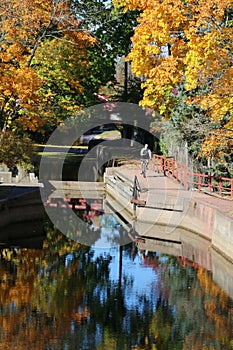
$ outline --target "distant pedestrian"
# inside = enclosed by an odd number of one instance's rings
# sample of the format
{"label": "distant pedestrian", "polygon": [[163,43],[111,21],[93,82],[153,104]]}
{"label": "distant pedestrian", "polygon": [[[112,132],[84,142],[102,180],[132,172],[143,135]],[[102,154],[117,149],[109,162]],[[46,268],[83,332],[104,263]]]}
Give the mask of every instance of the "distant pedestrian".
{"label": "distant pedestrian", "polygon": [[142,169],[141,173],[145,178],[146,176],[146,170],[148,166],[148,161],[152,159],[152,155],[151,151],[148,147],[148,144],[144,144],[146,145],[141,149],[140,154],[142,165]]}
{"label": "distant pedestrian", "polygon": [[140,154],[141,158],[144,159],[150,160],[152,159],[152,155],[151,151],[148,147],[148,144],[144,144],[146,145],[141,149]]}

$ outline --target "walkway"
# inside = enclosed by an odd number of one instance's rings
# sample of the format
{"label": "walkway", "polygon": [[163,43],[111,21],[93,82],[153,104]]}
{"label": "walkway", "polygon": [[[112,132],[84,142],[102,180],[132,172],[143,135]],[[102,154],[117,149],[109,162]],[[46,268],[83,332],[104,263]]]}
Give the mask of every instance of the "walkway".
{"label": "walkway", "polygon": [[160,195],[167,198],[170,196],[176,197],[178,203],[180,199],[191,199],[197,202],[213,207],[217,208],[217,210],[230,217],[233,218],[233,200],[221,198],[217,196],[208,194],[203,192],[198,193],[196,190],[192,191],[187,191],[177,182],[166,177],[162,174],[154,171],[152,163],[149,165],[149,169],[147,172],[147,176],[145,179],[140,173],[140,162],[135,162],[134,164],[124,165],[118,168],[117,172],[126,178],[130,181],[133,182],[135,175],[137,176],[140,185],[142,189],[142,193],[140,199],[146,200],[146,206],[153,206],[155,202],[155,198]]}

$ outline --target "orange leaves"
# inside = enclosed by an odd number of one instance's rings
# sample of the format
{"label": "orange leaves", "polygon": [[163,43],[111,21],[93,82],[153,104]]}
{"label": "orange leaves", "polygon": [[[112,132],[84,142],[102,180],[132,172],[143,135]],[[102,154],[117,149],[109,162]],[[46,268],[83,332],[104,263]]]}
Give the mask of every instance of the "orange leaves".
{"label": "orange leaves", "polygon": [[40,30],[42,25],[46,26],[49,22],[50,18],[50,13],[51,1],[36,1],[36,2],[28,0],[18,1],[20,0],[8,0],[8,6],[6,6],[6,1],[3,1],[0,8],[5,6],[3,19],[2,20],[2,24],[5,30],[5,36],[8,43],[12,40],[16,40],[16,42],[20,42],[21,40],[25,40],[25,45],[27,40],[34,39],[30,37]]}
{"label": "orange leaves", "polygon": [[35,72],[32,68],[28,67],[22,67],[15,72],[15,75],[12,80],[13,80],[13,86],[15,89],[14,93],[17,93],[18,97],[18,98],[22,100],[21,103],[23,105],[26,103],[30,103],[31,99],[35,101],[37,99],[36,92],[40,84],[40,81]]}
{"label": "orange leaves", "polygon": [[[1,43],[0,58],[0,127],[4,129],[6,127],[13,127],[13,123],[9,124],[8,120],[23,124],[23,129],[30,129],[35,131],[42,122],[41,116],[50,114],[48,108],[52,105],[48,104],[51,98],[44,98],[49,95],[43,90],[45,85],[48,81],[46,76],[42,73],[48,69],[52,70],[51,64],[54,60],[54,51],[50,56],[51,62],[47,62],[45,58],[36,57],[39,51],[47,41],[51,40],[55,52],[58,53],[60,65],[55,67],[54,77],[58,86],[63,78],[67,80],[73,88],[76,94],[82,92],[82,87],[78,78],[71,74],[72,69],[81,70],[80,66],[87,64],[84,58],[86,54],[86,48],[96,41],[86,32],[81,31],[79,27],[79,22],[75,17],[72,12],[69,1],[63,0],[3,0],[0,4],[1,25],[0,30]],[[73,60],[68,75],[66,70],[69,65],[61,69],[71,57]],[[78,59],[74,62],[74,54],[77,54]],[[62,56],[67,49],[69,45],[69,51]],[[62,91],[64,84],[58,88]],[[47,90],[51,91],[48,85]],[[55,96],[52,92],[50,96]]]}
{"label": "orange leaves", "polygon": [[142,85],[143,88],[145,88],[144,98],[141,104],[146,107],[149,106],[158,108],[161,114],[165,114],[168,105],[173,97],[171,93],[174,87],[178,82],[181,77],[179,74],[180,70],[180,66],[179,61],[174,59],[175,57],[169,56],[159,62],[154,68],[150,70],[150,74],[146,80]]}
{"label": "orange leaves", "polygon": [[[4,111],[6,114],[7,127],[11,127],[8,121],[15,117],[16,112],[19,115],[18,120],[21,124],[23,121],[24,129],[28,129],[35,130],[38,125],[42,123],[41,118],[37,115],[38,105],[40,101],[37,91],[40,85],[40,81],[37,76],[37,75],[33,69],[29,67],[25,67],[17,69],[12,67],[1,77],[0,84],[0,104],[4,107]],[[29,123],[28,117],[31,121]]]}

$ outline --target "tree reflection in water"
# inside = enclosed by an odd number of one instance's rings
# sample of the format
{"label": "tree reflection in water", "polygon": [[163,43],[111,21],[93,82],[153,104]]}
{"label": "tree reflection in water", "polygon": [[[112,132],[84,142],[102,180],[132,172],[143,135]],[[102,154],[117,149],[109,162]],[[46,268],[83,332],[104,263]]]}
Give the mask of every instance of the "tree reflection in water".
{"label": "tree reflection in water", "polygon": [[183,266],[178,258],[152,253],[143,255],[132,245],[107,249],[100,249],[83,246],[67,238],[48,225],[46,238],[42,250],[30,249],[2,249],[0,264],[1,283],[0,296],[1,303],[0,316],[0,349],[99,349],[163,349],[233,349],[233,303],[226,295],[211,279],[211,273],[200,267]]}

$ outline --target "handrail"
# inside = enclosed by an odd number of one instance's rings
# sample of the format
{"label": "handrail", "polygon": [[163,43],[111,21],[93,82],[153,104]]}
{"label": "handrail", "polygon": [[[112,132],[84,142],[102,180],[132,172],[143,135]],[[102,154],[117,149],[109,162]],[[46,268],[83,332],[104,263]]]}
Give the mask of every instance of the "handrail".
{"label": "handrail", "polygon": [[132,203],[134,204],[134,208],[136,205],[141,206],[145,206],[146,202],[143,200],[138,199],[140,198],[140,192],[142,192],[137,176],[135,174],[133,186],[133,190],[131,202]]}
{"label": "handrail", "polygon": [[134,180],[133,193],[133,197],[136,199],[138,199],[138,196],[141,191],[141,188],[137,177],[135,174]]}
{"label": "handrail", "polygon": [[185,189],[196,188],[200,192],[204,190],[208,190],[209,192],[213,192],[221,196],[225,196],[224,195],[233,197],[233,178],[219,177],[207,174],[195,173],[197,172],[191,172],[187,166],[174,160],[174,157],[166,157],[154,154],[155,164],[155,172],[162,173],[168,177],[179,182],[183,185]]}

